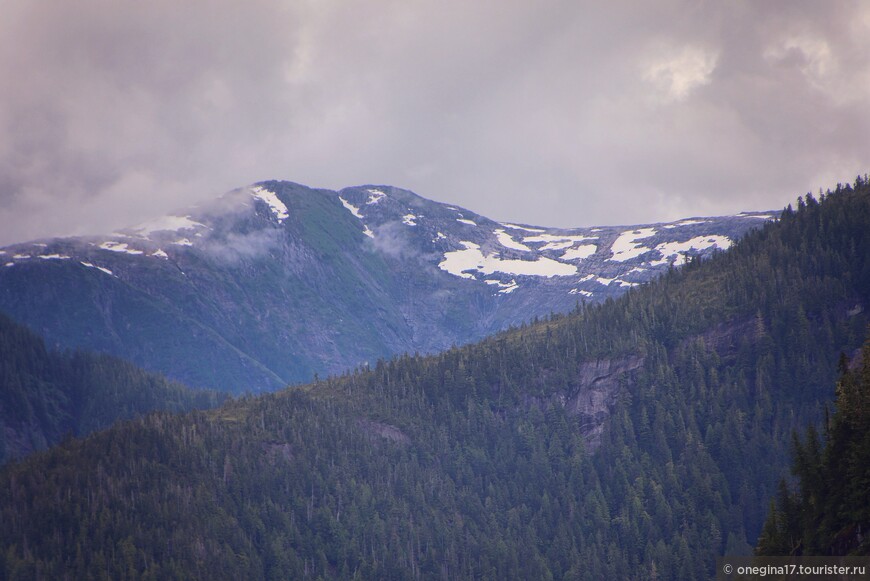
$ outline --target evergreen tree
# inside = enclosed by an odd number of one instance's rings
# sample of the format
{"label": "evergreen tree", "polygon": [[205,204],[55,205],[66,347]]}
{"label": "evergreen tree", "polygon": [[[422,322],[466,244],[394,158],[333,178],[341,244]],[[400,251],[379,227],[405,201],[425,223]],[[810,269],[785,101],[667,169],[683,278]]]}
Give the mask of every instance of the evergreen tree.
{"label": "evergreen tree", "polygon": [[861,352],[859,365],[850,370],[844,355],[840,360],[841,377],[836,387],[836,411],[826,422],[827,441],[823,448],[814,426],[809,426],[804,442],[795,437],[792,471],[798,482],[798,489],[790,492],[784,480],[780,485],[777,503],[772,504],[756,552],[760,555],[870,555],[870,543],[866,540],[870,519],[870,408],[870,338]]}

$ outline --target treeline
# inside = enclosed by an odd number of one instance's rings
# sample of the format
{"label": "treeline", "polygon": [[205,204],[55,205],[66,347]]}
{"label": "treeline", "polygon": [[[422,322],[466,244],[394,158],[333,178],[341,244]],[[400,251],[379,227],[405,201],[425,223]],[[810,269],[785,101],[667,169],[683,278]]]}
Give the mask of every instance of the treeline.
{"label": "treeline", "polygon": [[373,579],[709,579],[717,555],[751,553],[787,463],[793,430],[822,421],[840,351],[850,352],[864,342],[870,302],[870,187],[863,178],[816,199],[810,195],[727,252],[691,264],[621,298],[498,335],[480,343],[429,357],[406,356],[302,388],[231,402],[216,410],[182,415],[157,413],[63,445],[5,468],[0,474],[0,566],[8,579],[56,578],[171,579]]}
{"label": "treeline", "polygon": [[850,370],[848,360],[844,354],[841,361],[842,376],[837,384],[835,413],[823,423],[824,442],[813,425],[809,427],[804,440],[794,437],[792,473],[797,482],[796,490],[791,490],[784,478],[780,483],[776,499],[771,505],[756,551],[757,555],[870,555],[870,444],[870,339],[863,349],[858,365]]}
{"label": "treeline", "polygon": [[57,443],[66,435],[80,436],[106,427],[118,419],[129,419],[156,409],[184,411],[215,406],[226,399],[226,395],[203,391],[195,391],[147,372],[114,357],[83,352],[60,353],[48,350],[42,339],[29,330],[0,313],[0,464]]}

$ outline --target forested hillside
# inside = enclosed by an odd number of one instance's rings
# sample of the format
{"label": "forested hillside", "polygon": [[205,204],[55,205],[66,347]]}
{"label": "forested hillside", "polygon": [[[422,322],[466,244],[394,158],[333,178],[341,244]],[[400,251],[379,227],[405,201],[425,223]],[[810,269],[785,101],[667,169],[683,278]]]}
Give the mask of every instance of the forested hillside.
{"label": "forested hillside", "polygon": [[40,337],[0,313],[0,464],[33,451],[43,449],[60,441],[65,434],[83,435],[107,426],[116,420],[131,418],[156,409],[182,411],[215,406],[227,397],[222,394],[191,390],[177,383],[172,383],[113,357],[82,352],[60,353],[49,351]]}
{"label": "forested hillside", "polygon": [[810,196],[727,251],[688,265],[622,297],[495,336],[480,343],[429,357],[407,356],[304,387],[228,403],[217,410],[180,415],[157,413],[63,445],[5,468],[0,475],[0,567],[9,579],[107,577],[122,579],[304,578],[417,579],[709,579],[716,555],[751,552],[780,478],[787,473],[792,431],[822,420],[841,351],[852,352],[865,340],[870,299],[870,186],[861,179],[818,200]]}
{"label": "forested hillside", "polygon": [[844,356],[841,362],[842,377],[837,384],[835,413],[823,423],[824,442],[814,426],[810,426],[803,441],[795,436],[792,469],[798,483],[797,490],[791,490],[785,480],[781,481],[776,500],[771,506],[756,552],[760,555],[870,555],[870,417],[870,340],[867,341],[855,369],[849,369],[849,362]]}

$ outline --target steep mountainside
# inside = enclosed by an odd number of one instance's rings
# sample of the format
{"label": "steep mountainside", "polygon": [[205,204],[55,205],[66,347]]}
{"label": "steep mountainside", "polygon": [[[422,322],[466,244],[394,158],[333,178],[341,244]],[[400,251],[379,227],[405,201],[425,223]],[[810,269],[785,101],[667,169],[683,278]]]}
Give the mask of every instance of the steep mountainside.
{"label": "steep mountainside", "polygon": [[341,371],[400,352],[432,352],[476,340],[497,331],[554,312],[566,312],[582,301],[599,302],[685,262],[688,255],[710,255],[773,216],[769,213],[684,220],[670,224],[561,230],[499,223],[460,208],[429,201],[407,191],[389,187],[356,187],[340,191],[316,190],[285,182],[265,182],[227,194],[207,207],[198,207],[101,238],[68,238],[16,245],[0,250],[0,310],[39,332],[50,344],[111,353],[191,385],[237,391],[270,389]]}
{"label": "steep mountainside", "polygon": [[214,407],[226,398],[220,393],[193,391],[141,370],[130,364],[109,356],[84,353],[58,353],[47,350],[42,340],[31,332],[0,314],[0,463],[55,444],[65,435],[83,435],[107,426],[116,420],[135,417],[154,410],[184,411],[199,408]]}
{"label": "steep mountainside", "polygon": [[821,203],[810,197],[723,253],[676,270],[611,302],[590,306],[431,357],[407,356],[305,387],[233,402],[217,410],[180,416],[158,414],[68,443],[0,470],[0,568],[9,579],[45,577],[312,579],[710,579],[716,555],[750,552],[779,479],[786,474],[792,430],[823,418],[840,351],[853,352],[865,339],[870,301],[870,188],[863,179],[826,197]]}

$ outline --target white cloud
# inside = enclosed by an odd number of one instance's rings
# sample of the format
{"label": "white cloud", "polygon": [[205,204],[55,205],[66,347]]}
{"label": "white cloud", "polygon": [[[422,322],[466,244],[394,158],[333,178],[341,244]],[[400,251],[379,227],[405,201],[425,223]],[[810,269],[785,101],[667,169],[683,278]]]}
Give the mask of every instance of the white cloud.
{"label": "white cloud", "polygon": [[644,68],[643,78],[655,86],[660,97],[669,101],[681,101],[687,98],[693,91],[702,86],[709,84],[718,60],[718,52],[695,46],[683,46],[676,49],[671,49],[646,64]]}

